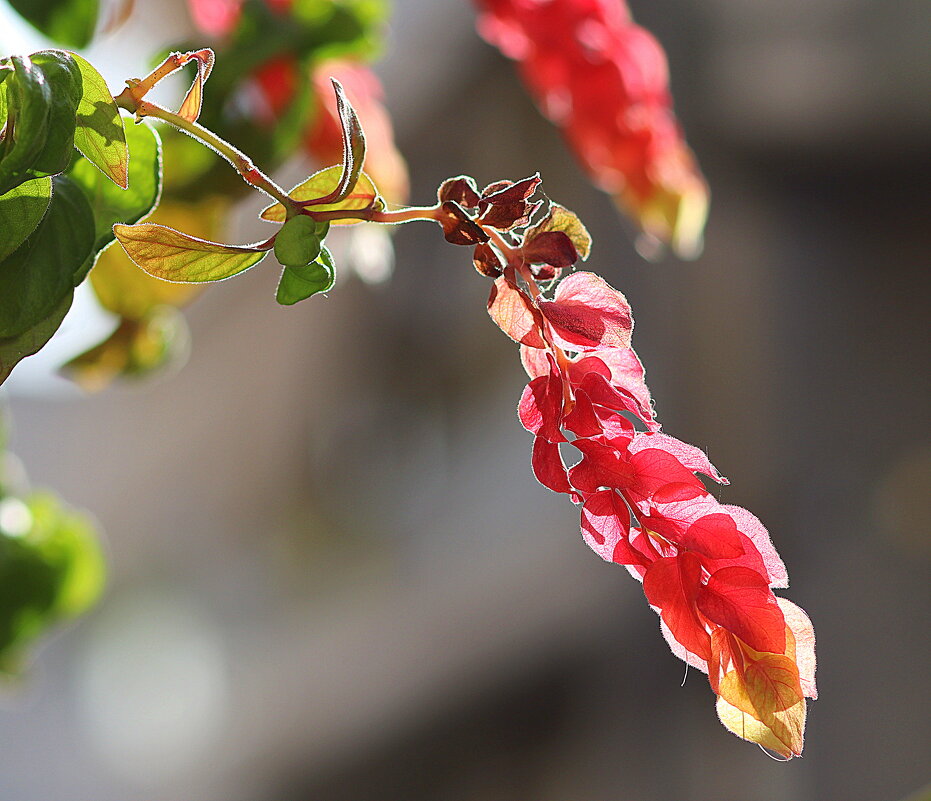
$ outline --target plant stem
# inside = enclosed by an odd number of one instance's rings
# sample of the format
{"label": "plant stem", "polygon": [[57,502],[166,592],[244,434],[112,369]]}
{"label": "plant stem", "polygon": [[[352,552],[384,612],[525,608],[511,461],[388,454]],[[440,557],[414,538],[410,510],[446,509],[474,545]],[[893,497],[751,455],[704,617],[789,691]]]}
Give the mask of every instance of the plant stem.
{"label": "plant stem", "polygon": [[113,98],[118,106],[134,114],[137,118],[150,117],[163,121],[174,126],[210,147],[228,161],[247,183],[263,192],[286,207],[290,211],[295,212],[299,211],[294,202],[282,188],[255,166],[251,159],[228,142],[195,121],[191,121],[157,104],[137,98],[132,86]]}
{"label": "plant stem", "polygon": [[393,211],[370,208],[364,209],[341,209],[326,211],[312,211],[307,208],[303,209],[302,213],[319,221],[335,221],[347,219],[353,219],[384,224],[396,224],[418,220],[437,221],[439,206],[423,207],[408,207]]}

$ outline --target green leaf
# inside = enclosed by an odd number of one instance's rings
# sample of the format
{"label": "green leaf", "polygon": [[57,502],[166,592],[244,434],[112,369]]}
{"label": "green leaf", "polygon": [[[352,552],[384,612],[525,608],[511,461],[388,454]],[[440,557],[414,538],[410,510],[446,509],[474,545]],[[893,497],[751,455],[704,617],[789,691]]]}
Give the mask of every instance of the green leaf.
{"label": "green leaf", "polygon": [[83,93],[77,109],[74,145],[85,157],[115,183],[124,189],[128,186],[128,167],[129,153],[123,120],[115,103],[105,80],[87,60],[76,54],[71,54],[80,71],[83,81]]}
{"label": "green leaf", "polygon": [[0,252],[0,262],[17,249],[36,228],[47,210],[51,199],[51,178],[43,177],[21,184],[0,197]]}
{"label": "green leaf", "polygon": [[113,224],[118,223],[134,224],[149,214],[157,204],[161,188],[161,152],[159,136],[154,129],[145,123],[128,127],[126,132],[131,154],[128,173],[129,189],[122,189],[111,181],[83,156],[75,159],[67,174],[81,189],[87,197],[94,214],[96,239],[91,253],[77,276],[79,280],[90,270],[99,253],[114,241]]}
{"label": "green leaf", "polygon": [[80,69],[70,54],[63,51],[45,50],[30,55],[31,62],[41,73],[51,92],[48,121],[48,132],[44,147],[31,166],[30,171],[36,176],[57,174],[67,169],[72,157],[77,111],[83,92],[83,81]]}
{"label": "green leaf", "polygon": [[267,250],[256,246],[234,246],[213,242],[188,235],[162,225],[144,223],[137,225],[115,225],[113,229],[117,239],[131,259],[148,274],[164,280],[185,283],[201,283],[219,281],[233,276],[253,266],[265,257]]}
{"label": "green leaf", "polygon": [[93,213],[83,192],[66,176],[58,176],[53,179],[53,195],[47,213],[37,228],[20,247],[0,263],[0,338],[16,337],[37,325],[52,312],[75,285],[75,277],[93,248],[95,238]]}
{"label": "green leaf", "polygon": [[276,297],[277,302],[282,305],[292,305],[316,294],[330,290],[335,282],[335,267],[331,254],[327,248],[323,247],[317,260],[305,266],[288,266],[283,270],[277,290]]}
{"label": "green leaf", "polygon": [[60,173],[67,168],[72,154],[76,121],[76,111],[82,93],[82,78],[77,65],[70,55],[62,51],[41,51],[29,57],[10,57],[14,72],[3,84],[0,93],[5,94],[6,120],[6,135],[0,149],[0,195],[31,178]]}
{"label": "green leaf", "polygon": [[582,260],[587,260],[591,250],[592,238],[588,231],[577,215],[568,209],[556,203],[551,203],[548,213],[539,223],[525,232],[525,242],[529,242],[536,236],[544,232],[559,231],[567,235],[575,247]]}
{"label": "green leaf", "polygon": [[317,230],[317,223],[308,216],[298,216],[286,221],[275,237],[274,253],[277,260],[284,266],[301,267],[309,264],[317,259],[321,252],[322,242]]}
{"label": "green leaf", "polygon": [[9,0],[11,6],[31,24],[41,32],[56,42],[72,48],[85,48],[92,39],[98,15],[98,0]]}
{"label": "green leaf", "polygon": [[[341,210],[360,210],[372,207],[380,207],[381,201],[378,192],[369,176],[363,172],[359,175],[354,189],[340,201],[320,204],[316,204],[311,208],[315,212],[321,212]],[[319,171],[292,189],[288,194],[295,200],[301,201],[331,195],[338,186],[343,168],[337,165]],[[276,222],[283,222],[286,218],[286,210],[282,204],[274,203],[263,210],[260,215],[261,219]],[[355,224],[362,220],[333,220],[332,224]]]}
{"label": "green leaf", "polygon": [[0,105],[5,112],[6,135],[0,144],[0,195],[30,179],[29,170],[44,148],[49,129],[48,124],[52,91],[44,79],[42,72],[26,57],[13,56],[9,59],[14,71],[0,87],[0,96],[4,97]]}
{"label": "green leaf", "polygon": [[69,290],[59,303],[48,316],[39,323],[18,336],[0,339],[0,385],[6,380],[15,366],[23,359],[38,352],[51,338],[58,329],[71,306],[73,298],[73,292]]}

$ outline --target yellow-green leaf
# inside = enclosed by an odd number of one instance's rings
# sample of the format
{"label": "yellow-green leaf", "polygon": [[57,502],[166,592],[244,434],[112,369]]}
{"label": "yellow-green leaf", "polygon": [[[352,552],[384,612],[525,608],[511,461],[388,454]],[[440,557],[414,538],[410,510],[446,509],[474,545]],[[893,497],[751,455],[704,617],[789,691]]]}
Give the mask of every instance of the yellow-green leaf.
{"label": "yellow-green leaf", "polygon": [[148,274],[164,280],[185,283],[202,283],[223,280],[242,272],[262,260],[268,251],[253,245],[241,246],[227,245],[197,238],[161,225],[144,223],[136,225],[114,225],[114,234],[130,258]]}
{"label": "yellow-green leaf", "polygon": [[[359,210],[377,206],[381,203],[378,192],[369,176],[363,172],[359,176],[353,191],[342,200],[338,202],[316,205],[311,208],[315,212],[322,212],[342,210]],[[342,168],[338,165],[320,170],[292,189],[289,194],[294,200],[301,201],[328,195],[336,189],[340,181]],[[263,210],[260,215],[261,219],[276,222],[285,222],[286,212],[283,205],[276,203]],[[361,220],[332,220],[332,224],[354,224]]]}
{"label": "yellow-green leaf", "polygon": [[565,233],[573,243],[580,257],[583,261],[587,260],[591,250],[592,238],[585,226],[574,212],[556,203],[552,203],[546,217],[526,232],[526,241],[530,241],[537,235],[544,232],[559,231]]}

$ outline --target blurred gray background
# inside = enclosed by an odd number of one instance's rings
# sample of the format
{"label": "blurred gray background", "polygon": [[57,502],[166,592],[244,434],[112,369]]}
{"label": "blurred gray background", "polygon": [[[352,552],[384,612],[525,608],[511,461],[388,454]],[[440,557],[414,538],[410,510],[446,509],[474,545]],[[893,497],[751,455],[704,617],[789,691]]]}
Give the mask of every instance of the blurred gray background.
{"label": "blurred gray background", "polygon": [[[720,497],[751,508],[767,524],[793,579],[786,595],[810,613],[818,638],[820,700],[810,705],[805,757],[779,765],[719,726],[706,679],[671,656],[638,586],[623,569],[600,562],[579,539],[576,508],[536,484],[529,469],[530,441],[513,412],[525,379],[514,348],[485,315],[486,284],[471,268],[467,251],[447,245],[432,226],[407,226],[396,235],[397,269],[391,282],[374,288],[347,276],[328,297],[283,310],[273,302],[276,270],[260,268],[212,290],[189,310],[194,347],[188,365],[174,377],[86,398],[36,378],[13,383],[14,447],[36,482],[93,511],[106,531],[113,579],[106,599],[90,617],[43,645],[29,679],[0,695],[0,799],[15,801],[683,801],[896,801],[931,779],[929,664],[931,449],[928,374],[929,155],[931,67],[928,3],[855,0],[630,0],[633,12],[668,48],[678,112],[714,193],[704,255],[697,263],[645,262],[634,253],[632,229],[582,176],[552,127],[538,116],[508,63],[473,33],[473,11],[463,0],[398,0],[382,72],[402,149],[411,161],[414,202],[430,202],[439,180],[464,171],[484,182],[541,171],[547,194],[580,213],[595,238],[591,267],[628,295],[638,319],[635,340],[667,432],[703,447],[732,482]],[[132,36],[174,39],[185,24],[179,5],[142,0],[129,29],[99,46],[117,87],[129,52],[141,72],[144,55]],[[234,235],[245,242],[258,230],[251,207],[240,212]]]}

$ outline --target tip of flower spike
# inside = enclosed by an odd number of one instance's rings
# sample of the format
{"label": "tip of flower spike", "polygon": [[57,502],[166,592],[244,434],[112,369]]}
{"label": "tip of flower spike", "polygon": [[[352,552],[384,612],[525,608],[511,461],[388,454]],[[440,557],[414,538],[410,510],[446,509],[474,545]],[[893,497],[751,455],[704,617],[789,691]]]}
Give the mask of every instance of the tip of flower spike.
{"label": "tip of flower spike", "polygon": [[778,755],[759,743],[757,743],[759,749],[768,757],[774,761],[783,763],[790,762],[793,757],[785,757],[781,755]]}
{"label": "tip of flower spike", "polygon": [[663,245],[667,245],[680,259],[690,260],[698,258],[703,250],[703,235],[709,207],[710,198],[707,186],[699,175],[680,175],[675,182],[658,186],[649,198],[641,200],[623,192],[614,196],[615,202],[621,210],[630,214],[637,220],[642,232],[636,243],[637,252],[647,260],[655,260],[661,256]]}

